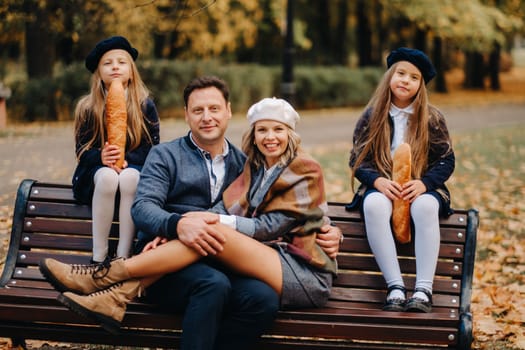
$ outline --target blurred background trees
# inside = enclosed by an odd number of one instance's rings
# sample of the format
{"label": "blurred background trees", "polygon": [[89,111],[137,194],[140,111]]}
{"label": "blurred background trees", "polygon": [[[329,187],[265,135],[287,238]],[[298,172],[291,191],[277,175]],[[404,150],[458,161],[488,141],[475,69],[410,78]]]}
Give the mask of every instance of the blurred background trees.
{"label": "blurred background trees", "polygon": [[[366,102],[384,69],[384,55],[393,48],[400,46],[416,47],[426,52],[436,65],[438,76],[432,87],[435,91],[446,92],[445,71],[458,66],[464,71],[464,88],[484,89],[487,78],[491,89],[500,90],[498,73],[511,65],[510,54],[515,38],[524,38],[525,2],[517,0],[276,0],[3,0],[0,5],[0,81],[12,87],[11,112],[14,118],[27,121],[39,119],[51,120],[71,118],[71,107],[77,97],[87,91],[89,75],[83,67],[83,60],[90,49],[102,38],[116,34],[125,35],[140,52],[139,67],[146,82],[167,110],[180,107],[179,89],[195,74],[210,73],[225,74],[230,84],[238,83],[238,94],[247,93],[242,84],[253,86],[246,96],[235,96],[248,105],[259,95],[279,94],[280,72],[287,25],[293,25],[294,41],[294,63],[297,67],[298,107],[338,106]],[[289,2],[294,4],[293,23],[286,23],[286,9]],[[367,90],[361,91],[361,96],[351,97],[352,92],[366,86]],[[354,79],[358,85],[350,86],[344,79]]]}

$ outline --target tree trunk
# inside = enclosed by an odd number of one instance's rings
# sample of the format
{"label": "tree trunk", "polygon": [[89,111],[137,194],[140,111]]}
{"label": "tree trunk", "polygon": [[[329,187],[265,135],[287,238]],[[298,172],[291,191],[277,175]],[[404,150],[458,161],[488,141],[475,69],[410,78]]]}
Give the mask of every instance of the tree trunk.
{"label": "tree trunk", "polygon": [[464,67],[465,75],[464,87],[468,89],[484,89],[484,78],[485,72],[483,60],[483,55],[478,52],[471,51],[466,53],[465,68]]}
{"label": "tree trunk", "polygon": [[415,32],[414,43],[414,47],[425,53],[429,56],[429,52],[427,52],[427,31],[419,28],[420,27],[417,27]]}
{"label": "tree trunk", "polygon": [[357,38],[357,42],[358,64],[360,67],[369,66],[373,64],[372,55],[372,34],[370,26],[370,20],[367,11],[367,1],[363,0],[358,0],[356,5],[357,19],[356,34]]}
{"label": "tree trunk", "polygon": [[29,0],[25,0],[24,4],[25,12],[33,18],[25,22],[25,28],[26,63],[28,78],[52,77],[53,67],[55,61],[55,49],[54,34],[50,31],[51,25],[49,16],[46,8],[39,8],[37,1]]}
{"label": "tree trunk", "polygon": [[157,59],[162,59],[165,51],[165,46],[166,34],[162,33],[155,33],[155,31],[152,35],[153,41],[153,56]]}
{"label": "tree trunk", "polygon": [[50,17],[53,12],[53,2],[47,2],[45,7],[40,7],[37,0],[24,0],[24,10],[30,19],[25,22],[25,31],[26,63],[28,79],[36,84],[33,88],[28,88],[25,98],[26,100],[26,110],[24,114],[25,121],[44,120],[58,120],[55,99],[55,90],[53,87],[52,76],[56,55],[55,51],[56,35],[52,32],[51,17]]}
{"label": "tree trunk", "polygon": [[448,92],[445,76],[445,70],[443,66],[443,59],[442,61],[443,54],[442,39],[439,37],[434,37],[433,43],[434,45],[433,56],[432,60],[436,70],[437,74],[435,80],[435,89],[437,92],[444,93]]}
{"label": "tree trunk", "polygon": [[317,53],[317,57],[319,57],[318,63],[323,64],[332,64],[333,57],[332,52],[333,48],[332,41],[332,31],[330,27],[331,19],[331,14],[329,8],[329,1],[317,1],[316,22],[316,26],[318,30],[319,39],[319,43],[313,45],[318,47],[316,49]]}
{"label": "tree trunk", "polygon": [[348,20],[347,22],[349,8],[348,4],[348,0],[340,0],[338,8],[338,19],[336,32],[336,36],[334,42],[334,51],[337,64],[343,65],[347,65],[348,61],[348,53],[347,36]]}
{"label": "tree trunk", "polygon": [[377,35],[377,44],[374,51],[373,56],[372,54],[374,65],[382,66],[383,62],[383,51],[390,48],[385,44],[387,43],[388,33],[387,29],[382,21],[382,15],[383,9],[382,5],[380,1],[375,0],[374,3],[375,28]]}
{"label": "tree trunk", "polygon": [[490,84],[491,90],[496,91],[500,91],[501,87],[499,78],[500,66],[500,61],[501,47],[499,43],[495,43],[494,47],[490,54],[489,61],[489,67],[488,67],[490,78]]}
{"label": "tree trunk", "polygon": [[71,65],[75,61],[74,52],[74,47],[73,34],[75,31],[75,15],[78,10],[73,1],[65,1],[62,5],[63,16],[60,16],[63,26],[63,31],[57,34],[57,43],[56,41],[57,49],[57,55],[56,59],[59,60],[67,65]]}

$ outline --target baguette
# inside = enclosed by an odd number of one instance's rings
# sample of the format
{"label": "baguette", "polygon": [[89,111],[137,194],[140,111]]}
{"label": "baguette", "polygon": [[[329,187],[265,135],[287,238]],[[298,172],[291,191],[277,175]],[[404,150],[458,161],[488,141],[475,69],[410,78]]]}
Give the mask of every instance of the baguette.
{"label": "baguette", "polygon": [[120,157],[115,166],[122,168],[124,163],[127,134],[127,110],[125,92],[122,82],[118,79],[114,79],[110,85],[106,101],[106,123],[107,135],[109,144],[118,146],[120,150]]}
{"label": "baguette", "polygon": [[[410,204],[408,200],[398,199],[393,200],[393,209],[392,220],[394,236],[399,243],[406,243],[410,242],[411,238],[410,208]],[[393,170],[392,177],[394,181],[402,185],[410,180],[411,176],[411,150],[409,144],[405,143],[399,145],[393,156]]]}

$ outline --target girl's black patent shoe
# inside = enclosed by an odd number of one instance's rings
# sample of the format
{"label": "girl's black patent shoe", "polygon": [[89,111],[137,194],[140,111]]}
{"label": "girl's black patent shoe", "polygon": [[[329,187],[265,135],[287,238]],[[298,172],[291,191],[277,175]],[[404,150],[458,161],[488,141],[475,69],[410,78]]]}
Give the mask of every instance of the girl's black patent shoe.
{"label": "girl's black patent shoe", "polygon": [[421,288],[416,288],[413,293],[419,292],[423,292],[428,297],[428,301],[423,300],[423,299],[411,297],[406,304],[406,306],[405,311],[412,312],[418,312],[427,313],[431,312],[432,308],[432,295],[428,290]]}
{"label": "girl's black patent shoe", "polygon": [[[406,298],[406,288],[403,286],[398,285],[394,285],[394,286],[389,287],[387,291],[387,298],[384,305],[382,309],[385,311],[403,311],[405,310]],[[396,290],[396,289],[402,291],[405,296],[405,298],[393,298],[389,299],[388,296],[389,295],[391,291]]]}

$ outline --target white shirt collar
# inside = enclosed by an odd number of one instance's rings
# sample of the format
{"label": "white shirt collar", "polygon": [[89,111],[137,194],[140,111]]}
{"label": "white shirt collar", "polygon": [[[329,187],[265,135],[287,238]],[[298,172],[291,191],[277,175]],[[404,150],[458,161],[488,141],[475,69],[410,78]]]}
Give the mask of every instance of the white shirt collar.
{"label": "white shirt collar", "polygon": [[389,113],[392,117],[393,118],[395,118],[399,116],[404,115],[406,116],[412,114],[414,111],[414,103],[413,101],[410,105],[404,108],[400,108],[391,103]]}
{"label": "white shirt collar", "polygon": [[[209,154],[211,153],[207,151],[198,146],[196,142],[194,140],[191,131],[190,133],[190,139],[195,146],[200,150],[203,155]],[[223,153],[220,155],[224,157],[229,153],[229,146],[227,141],[225,140],[224,139]]]}

